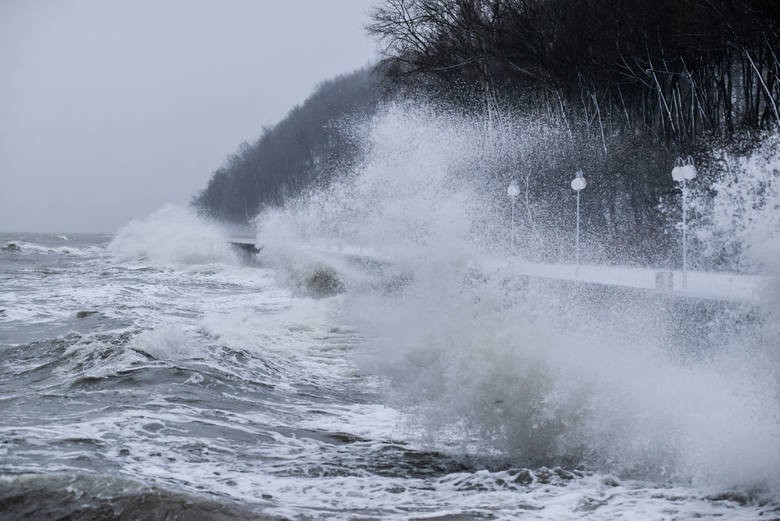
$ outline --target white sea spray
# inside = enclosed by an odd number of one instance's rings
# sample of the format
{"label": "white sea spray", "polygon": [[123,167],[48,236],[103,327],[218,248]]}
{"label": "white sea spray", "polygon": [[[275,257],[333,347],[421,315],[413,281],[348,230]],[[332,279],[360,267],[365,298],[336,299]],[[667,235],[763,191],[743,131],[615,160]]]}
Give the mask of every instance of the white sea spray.
{"label": "white sea spray", "polygon": [[198,218],[191,209],[172,205],[167,205],[144,218],[133,220],[118,231],[107,248],[119,261],[135,261],[139,260],[163,264],[167,263],[198,264],[209,262],[235,262],[235,255],[228,244],[229,236],[222,227]]}
{"label": "white sea spray", "polygon": [[[388,400],[427,427],[433,444],[494,451],[522,465],[581,465],[626,476],[712,487],[753,487],[780,490],[780,460],[774,448],[780,444],[777,366],[764,363],[777,338],[758,335],[747,326],[736,333],[715,317],[718,343],[697,342],[695,331],[701,317],[680,315],[680,307],[620,296],[609,298],[512,279],[508,274],[519,257],[506,256],[508,216],[496,213],[504,192],[478,182],[486,168],[510,170],[509,155],[492,155],[484,140],[484,128],[465,118],[404,105],[389,108],[367,126],[364,161],[331,188],[261,217],[259,238],[271,252],[285,250],[287,258],[295,258],[304,243],[332,251],[352,247],[367,255],[375,254],[388,261],[403,282],[388,292],[386,285],[348,293],[342,306],[344,319],[357,325],[366,340],[356,359],[366,371],[389,380]],[[533,246],[563,231],[555,224],[524,218],[520,223],[529,233],[518,256],[534,256]],[[531,138],[503,135],[501,150],[516,144],[521,151]],[[745,240],[752,241],[758,227],[746,227]],[[772,213],[769,201],[759,211]],[[740,188],[739,197],[752,197]]]}

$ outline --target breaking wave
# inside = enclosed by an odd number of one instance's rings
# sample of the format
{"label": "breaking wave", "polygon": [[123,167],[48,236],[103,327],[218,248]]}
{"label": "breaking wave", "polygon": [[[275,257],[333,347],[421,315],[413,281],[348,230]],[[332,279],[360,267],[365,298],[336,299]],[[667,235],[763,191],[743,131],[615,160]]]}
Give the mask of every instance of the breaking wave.
{"label": "breaking wave", "polygon": [[117,232],[107,249],[120,261],[133,261],[142,260],[159,264],[203,264],[213,262],[235,263],[236,259],[234,252],[230,250],[228,234],[219,226],[199,218],[189,209],[172,205],[168,205],[142,219],[132,221]]}
{"label": "breaking wave", "polygon": [[693,483],[705,487],[749,487],[780,493],[780,410],[776,331],[760,326],[763,308],[670,299],[623,291],[529,279],[512,275],[512,265],[561,233],[554,223],[524,222],[531,230],[518,255],[508,255],[508,212],[502,185],[483,182],[485,169],[508,173],[498,181],[509,180],[512,155],[533,146],[533,127],[527,133],[494,131],[489,147],[480,122],[398,104],[388,108],[366,126],[364,160],[328,190],[305,197],[283,209],[268,212],[259,219],[259,237],[266,262],[288,263],[312,255],[312,250],[340,252],[387,262],[375,272],[404,281],[389,292],[386,285],[361,284],[366,270],[341,266],[348,291],[340,308],[347,321],[358,326],[366,341],[356,355],[361,368],[388,379],[388,399],[428,427],[430,442],[454,450],[492,452],[523,465],[565,465],[660,481]]}

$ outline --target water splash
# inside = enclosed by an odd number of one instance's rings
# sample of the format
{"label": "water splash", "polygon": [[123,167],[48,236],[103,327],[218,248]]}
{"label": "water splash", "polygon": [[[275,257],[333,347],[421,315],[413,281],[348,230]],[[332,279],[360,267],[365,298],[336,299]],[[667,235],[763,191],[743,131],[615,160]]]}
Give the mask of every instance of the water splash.
{"label": "water splash", "polygon": [[[709,487],[767,487],[780,493],[780,408],[775,333],[763,333],[748,311],[726,307],[699,310],[697,302],[685,305],[650,296],[519,278],[508,275],[518,258],[507,254],[507,215],[503,189],[516,155],[534,146],[534,133],[496,131],[487,142],[479,121],[395,104],[366,125],[364,161],[328,189],[261,216],[259,237],[268,259],[284,264],[334,251],[356,252],[386,260],[386,270],[404,274],[404,284],[391,293],[378,286],[354,283],[361,274],[342,266],[349,291],[340,307],[347,321],[357,325],[367,341],[357,356],[362,368],[389,380],[388,400],[427,426],[432,442],[449,448],[497,453],[523,465],[584,465],[588,468],[662,481],[692,482]],[[529,206],[522,255],[531,257],[561,234],[556,221],[535,220]],[[522,127],[522,120],[505,128]]]}
{"label": "water splash", "polygon": [[236,263],[236,258],[228,243],[229,238],[224,229],[217,225],[198,218],[192,210],[174,205],[167,205],[143,219],[134,220],[118,231],[107,248],[118,261],[133,261],[142,260],[158,264],[202,264],[212,262]]}

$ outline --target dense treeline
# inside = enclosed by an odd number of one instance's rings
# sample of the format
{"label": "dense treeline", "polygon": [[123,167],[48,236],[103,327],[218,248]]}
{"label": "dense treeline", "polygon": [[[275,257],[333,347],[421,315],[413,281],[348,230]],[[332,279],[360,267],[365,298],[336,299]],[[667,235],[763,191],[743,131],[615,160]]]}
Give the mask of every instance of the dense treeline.
{"label": "dense treeline", "polygon": [[244,143],[211,178],[206,188],[193,199],[193,203],[200,213],[228,222],[246,224],[266,205],[277,205],[306,188],[327,183],[332,172],[336,167],[345,168],[357,158],[358,144],[353,137],[337,125],[349,117],[374,113],[378,100],[378,81],[375,74],[366,69],[323,82],[302,105],[294,108],[276,127],[265,129],[262,135],[254,144]]}
{"label": "dense treeline", "polygon": [[[599,260],[662,262],[678,238],[668,225],[679,216],[661,212],[659,202],[677,196],[670,172],[674,158],[692,154],[698,162],[706,161],[706,151],[713,143],[749,145],[761,130],[778,125],[780,96],[780,1],[762,0],[385,0],[373,13],[369,29],[384,45],[384,57],[379,67],[394,88],[403,93],[429,92],[485,115],[487,127],[500,127],[503,114],[519,113],[543,119],[552,128],[564,129],[537,144],[536,150],[515,158],[516,171],[510,174],[497,170],[495,186],[513,176],[525,181],[528,229],[533,229],[534,206],[537,217],[550,222],[565,221],[571,194],[566,185],[575,169],[582,168],[591,182],[584,200],[585,230],[599,230],[590,243],[600,249]],[[561,245],[547,244],[541,255],[560,258]]]}
{"label": "dense treeline", "polygon": [[481,90],[485,102],[520,96],[548,113],[560,113],[561,117],[581,116],[586,125],[595,127],[601,138],[620,129],[653,134],[685,148],[701,135],[713,131],[724,133],[746,126],[755,128],[779,121],[780,63],[777,46],[780,39],[780,2],[772,0],[576,0],[388,0],[374,12],[370,29],[387,47],[382,66],[388,77],[399,83],[430,85],[446,92],[454,83]]}

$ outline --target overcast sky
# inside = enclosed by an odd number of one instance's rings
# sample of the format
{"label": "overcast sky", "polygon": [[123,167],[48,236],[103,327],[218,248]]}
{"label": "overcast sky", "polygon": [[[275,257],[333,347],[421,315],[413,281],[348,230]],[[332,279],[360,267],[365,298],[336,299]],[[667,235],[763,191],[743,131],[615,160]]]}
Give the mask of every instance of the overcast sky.
{"label": "overcast sky", "polygon": [[363,30],[373,0],[0,0],[0,231],[113,232],[133,218],[145,216],[168,202],[186,204],[242,141],[255,141],[264,126],[276,124],[293,106],[304,101],[320,81],[368,65],[376,58],[376,46]]}

